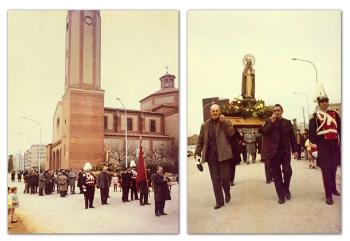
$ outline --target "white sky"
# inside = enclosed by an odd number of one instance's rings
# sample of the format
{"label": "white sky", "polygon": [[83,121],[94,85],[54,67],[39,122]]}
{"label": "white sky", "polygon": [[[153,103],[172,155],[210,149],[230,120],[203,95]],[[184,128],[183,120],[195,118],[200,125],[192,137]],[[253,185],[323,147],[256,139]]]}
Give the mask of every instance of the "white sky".
{"label": "white sky", "polygon": [[245,54],[253,54],[256,60],[255,67],[255,97],[264,100],[269,104],[281,103],[285,110],[284,117],[289,119],[296,118],[302,123],[302,108],[294,106],[305,106],[305,115],[307,115],[307,103],[305,97],[298,95],[293,95],[293,92],[301,92],[308,95],[311,114],[315,107],[313,102],[316,79],[313,66],[309,63],[290,60],[294,57],[313,61],[317,68],[319,82],[323,83],[331,102],[341,102],[341,11],[189,11],[188,16],[188,131],[187,135],[197,134],[203,121],[202,108],[202,98],[211,97],[219,97],[233,99],[241,94],[241,76],[243,69],[242,59]]}
{"label": "white sky", "polygon": [[[21,119],[22,115],[35,119],[42,124],[42,143],[50,143],[52,136],[52,120],[57,103],[64,93],[65,57],[65,37],[66,11],[8,11],[8,153],[14,153],[28,148],[29,143],[27,135],[32,143],[39,143],[39,127],[33,122]],[[178,11],[127,11],[101,11],[101,86],[105,91],[105,107],[123,108],[115,99],[119,97],[128,109],[139,109],[139,100],[160,89],[160,77],[166,73],[166,66],[169,66],[169,73],[176,75],[175,85],[178,86]],[[18,134],[23,132],[25,136]]]}

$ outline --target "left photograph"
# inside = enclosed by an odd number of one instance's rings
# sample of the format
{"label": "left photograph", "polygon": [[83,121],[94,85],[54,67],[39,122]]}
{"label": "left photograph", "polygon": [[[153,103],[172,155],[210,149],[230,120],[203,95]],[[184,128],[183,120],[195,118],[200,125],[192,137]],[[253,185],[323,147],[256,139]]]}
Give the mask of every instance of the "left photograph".
{"label": "left photograph", "polygon": [[162,233],[175,234],[179,232],[179,187],[178,183],[179,164],[179,82],[178,78],[179,58],[179,12],[175,10],[12,10],[8,12],[8,216],[8,234],[71,233]]}

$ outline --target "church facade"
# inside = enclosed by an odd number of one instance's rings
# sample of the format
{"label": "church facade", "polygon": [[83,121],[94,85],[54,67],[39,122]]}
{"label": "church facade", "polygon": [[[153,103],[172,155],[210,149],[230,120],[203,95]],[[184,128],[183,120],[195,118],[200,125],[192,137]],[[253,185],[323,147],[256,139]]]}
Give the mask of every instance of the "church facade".
{"label": "church facade", "polygon": [[96,10],[73,10],[67,12],[66,27],[66,58],[65,91],[61,101],[57,103],[53,118],[52,143],[47,145],[47,161],[45,167],[49,169],[59,169],[64,168],[81,169],[86,161],[96,164],[108,161],[118,164],[125,156],[125,126],[127,126],[128,160],[135,159],[136,153],[135,149],[139,142],[141,136],[144,150],[151,156],[155,156],[177,146],[178,136],[178,89],[174,87],[175,76],[167,73],[160,78],[161,86],[160,90],[140,100],[140,110],[126,110],[126,119],[124,109],[120,109],[104,107],[104,92],[101,88],[100,70],[101,56],[101,19],[100,12]]}

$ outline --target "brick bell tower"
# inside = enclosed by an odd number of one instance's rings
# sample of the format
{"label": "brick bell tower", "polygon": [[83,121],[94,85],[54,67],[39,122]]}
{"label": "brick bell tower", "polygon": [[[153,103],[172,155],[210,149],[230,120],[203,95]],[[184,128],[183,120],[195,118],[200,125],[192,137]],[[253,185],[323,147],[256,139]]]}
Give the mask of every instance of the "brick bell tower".
{"label": "brick bell tower", "polygon": [[62,140],[63,147],[62,158],[62,168],[66,168],[81,169],[87,160],[93,164],[104,161],[104,91],[100,87],[101,39],[101,23],[100,12],[96,10],[72,10],[68,12],[66,22],[66,56],[65,93],[62,99],[62,115],[64,122],[64,128]]}

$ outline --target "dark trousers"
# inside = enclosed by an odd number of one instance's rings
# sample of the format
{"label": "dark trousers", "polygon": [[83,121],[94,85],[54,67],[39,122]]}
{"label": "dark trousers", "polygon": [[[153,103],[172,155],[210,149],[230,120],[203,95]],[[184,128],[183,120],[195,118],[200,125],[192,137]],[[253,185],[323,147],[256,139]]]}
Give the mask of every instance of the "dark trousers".
{"label": "dark trousers", "polygon": [[140,205],[142,205],[148,203],[148,193],[140,193]]}
{"label": "dark trousers", "polygon": [[67,195],[67,191],[60,191],[60,197],[65,197]]}
{"label": "dark trousers", "polygon": [[165,200],[163,201],[155,201],[155,214],[160,214],[164,213],[165,201]]}
{"label": "dark trousers", "polygon": [[30,187],[29,183],[25,183],[25,186],[24,193],[29,193],[29,187]]}
{"label": "dark trousers", "polygon": [[329,168],[322,168],[322,175],[324,187],[326,198],[332,198],[332,194],[335,190],[336,192],[336,175],[337,167],[335,166],[333,166]]}
{"label": "dark trousers", "polygon": [[39,188],[39,196],[43,196],[43,188]]}
{"label": "dark trousers", "polygon": [[272,176],[271,161],[269,160],[264,160],[265,173],[266,181],[272,181]]}
{"label": "dark trousers", "polygon": [[[283,150],[277,150],[277,151],[271,162],[272,174],[277,194],[279,198],[283,198],[285,197],[285,193],[290,191],[289,190],[290,182],[292,174],[292,169],[290,164],[290,160],[286,155],[285,151]],[[283,172],[283,176],[282,178],[281,165],[282,167]]]}
{"label": "dark trousers", "polygon": [[230,171],[231,169],[230,178],[230,182],[233,183],[234,183],[236,169],[236,165],[232,160],[233,164],[232,162],[231,165]]}
{"label": "dark trousers", "polygon": [[247,154],[245,150],[244,152],[243,150],[242,155],[243,162],[247,162]]}
{"label": "dark trousers", "polygon": [[85,204],[85,208],[91,207],[89,208],[93,207],[94,196],[95,192],[95,187],[92,187],[86,186],[86,192],[84,194]]}
{"label": "dark trousers", "polygon": [[36,193],[36,189],[35,185],[31,185],[30,187],[31,191],[30,189],[31,194],[35,194]]}
{"label": "dark trousers", "polygon": [[73,194],[75,193],[75,185],[70,185],[70,193]]}
{"label": "dark trousers", "polygon": [[230,196],[230,175],[231,165],[230,160],[220,161],[208,161],[208,164],[211,178],[215,197],[217,205],[218,204],[222,204],[224,203],[224,199],[223,192],[223,190],[226,196]]}
{"label": "dark trousers", "polygon": [[128,199],[129,191],[129,187],[124,187],[126,186],[122,187],[122,201],[127,201]]}
{"label": "dark trousers", "polygon": [[136,201],[138,198],[138,196],[137,189],[131,189],[131,200],[134,200],[134,197]]}
{"label": "dark trousers", "polygon": [[297,150],[298,156],[298,160],[302,160],[301,159],[302,145],[301,144],[297,144]]}
{"label": "dark trousers", "polygon": [[108,188],[100,188],[101,203],[102,204],[106,204],[107,202],[107,194]]}

